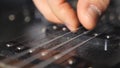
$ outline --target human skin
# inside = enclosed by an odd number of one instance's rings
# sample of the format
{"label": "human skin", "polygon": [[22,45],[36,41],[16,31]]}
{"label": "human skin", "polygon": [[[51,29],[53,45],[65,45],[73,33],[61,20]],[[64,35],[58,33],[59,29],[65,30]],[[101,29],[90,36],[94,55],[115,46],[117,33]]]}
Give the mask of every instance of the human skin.
{"label": "human skin", "polygon": [[70,5],[66,0],[33,0],[34,3],[38,9],[43,15],[47,20],[53,22],[57,24],[63,24],[67,26],[69,30],[73,31],[71,32],[76,32],[79,27],[79,25],[83,25],[86,29],[91,30],[94,28],[95,28],[96,24],[98,19],[101,15],[107,8],[110,2],[110,0],[78,0],[77,7],[77,11],[74,11],[72,7]]}

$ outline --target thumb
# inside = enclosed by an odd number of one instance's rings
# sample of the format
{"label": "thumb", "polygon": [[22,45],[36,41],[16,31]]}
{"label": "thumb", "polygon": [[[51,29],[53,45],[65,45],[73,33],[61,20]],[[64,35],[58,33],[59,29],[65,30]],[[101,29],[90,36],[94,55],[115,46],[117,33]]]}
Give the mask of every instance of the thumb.
{"label": "thumb", "polygon": [[96,25],[96,23],[99,17],[107,8],[109,4],[110,0],[79,0],[77,7],[77,9],[78,17],[81,23],[85,28],[90,30],[94,28]]}

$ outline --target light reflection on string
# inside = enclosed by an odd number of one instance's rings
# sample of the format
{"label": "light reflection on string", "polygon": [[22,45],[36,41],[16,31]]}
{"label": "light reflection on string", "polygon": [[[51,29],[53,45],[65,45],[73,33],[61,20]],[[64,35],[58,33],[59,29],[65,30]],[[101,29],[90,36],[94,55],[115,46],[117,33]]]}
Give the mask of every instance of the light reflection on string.
{"label": "light reflection on string", "polygon": [[16,64],[16,66],[22,67],[22,66],[26,65],[31,62],[38,58],[41,58],[39,57],[44,56],[56,49],[62,46],[64,46],[64,44],[66,44],[73,40],[77,39],[75,38],[79,38],[79,37],[84,35],[85,34],[89,33],[91,31],[86,31],[72,38],[71,39],[64,42],[55,46],[56,47],[53,47],[43,52],[41,52],[27,59],[22,61],[22,62]]}
{"label": "light reflection on string", "polygon": [[65,55],[69,53],[82,45],[89,41],[93,39],[99,35],[101,34],[95,34],[94,36],[89,38],[86,40],[75,46],[70,48],[71,49],[66,50],[63,52],[57,55],[56,55],[53,57],[47,60],[42,62],[43,63],[39,63],[38,65],[31,67],[34,68],[43,68],[47,66],[53,62],[59,59]]}
{"label": "light reflection on string", "polygon": [[[2,60],[2,62],[6,63],[11,61],[12,60],[16,59],[28,53],[29,53],[30,50],[34,50],[38,49],[38,48],[50,43],[62,37],[64,37],[64,36],[69,34],[73,32],[68,32],[64,34],[56,37],[53,39],[46,42],[42,44],[38,45],[37,46],[24,51],[24,52],[18,54],[14,56],[12,56],[7,59]],[[78,29],[84,28],[82,27]]]}

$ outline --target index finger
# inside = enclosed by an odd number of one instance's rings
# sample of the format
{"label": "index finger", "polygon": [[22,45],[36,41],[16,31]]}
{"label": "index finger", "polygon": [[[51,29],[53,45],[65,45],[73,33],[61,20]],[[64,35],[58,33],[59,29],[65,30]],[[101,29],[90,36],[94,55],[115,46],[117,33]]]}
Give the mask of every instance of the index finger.
{"label": "index finger", "polygon": [[64,22],[64,23],[70,30],[74,32],[75,31],[76,31],[79,25],[79,23],[78,18],[76,13],[70,5],[66,0],[47,0],[48,3],[53,12],[60,20]]}

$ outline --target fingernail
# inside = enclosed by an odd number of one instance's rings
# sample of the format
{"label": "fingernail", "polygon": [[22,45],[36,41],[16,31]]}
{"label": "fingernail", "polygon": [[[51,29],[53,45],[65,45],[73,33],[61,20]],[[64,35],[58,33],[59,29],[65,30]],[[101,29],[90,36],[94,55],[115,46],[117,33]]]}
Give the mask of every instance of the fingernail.
{"label": "fingernail", "polygon": [[100,16],[101,15],[101,11],[98,7],[94,5],[90,5],[88,9],[88,15],[93,18],[96,18]]}
{"label": "fingernail", "polygon": [[70,31],[73,32],[77,32],[78,29],[75,27],[69,24],[65,24]]}

